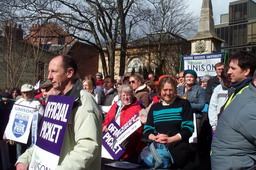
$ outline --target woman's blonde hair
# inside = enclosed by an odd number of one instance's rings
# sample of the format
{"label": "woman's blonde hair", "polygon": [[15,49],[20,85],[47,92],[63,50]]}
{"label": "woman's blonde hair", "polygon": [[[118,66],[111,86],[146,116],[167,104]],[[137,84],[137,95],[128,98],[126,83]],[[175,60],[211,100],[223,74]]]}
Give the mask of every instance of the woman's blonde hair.
{"label": "woman's blonde hair", "polygon": [[94,95],[94,88],[93,81],[90,79],[85,79],[85,81],[84,79],[82,83],[85,84],[83,83],[87,82],[89,89],[87,89],[88,92]]}

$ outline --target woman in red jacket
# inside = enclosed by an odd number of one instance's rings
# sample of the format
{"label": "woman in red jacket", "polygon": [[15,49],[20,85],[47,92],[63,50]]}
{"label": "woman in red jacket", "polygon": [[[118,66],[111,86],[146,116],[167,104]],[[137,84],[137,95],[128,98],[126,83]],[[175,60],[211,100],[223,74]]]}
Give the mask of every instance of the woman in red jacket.
{"label": "woman in red jacket", "polygon": [[[114,103],[111,108],[107,114],[103,124],[103,131],[107,131],[107,127],[111,120],[115,120],[117,124],[121,127],[135,115],[140,113],[138,112],[142,109],[141,107],[134,96],[133,89],[128,85],[121,85],[118,94],[120,100]],[[143,130],[141,126],[139,129],[135,131],[131,136],[122,143],[125,148],[125,152],[120,159],[125,160],[131,162],[137,163],[138,157],[141,151],[144,147],[145,145],[141,142],[141,138],[143,137],[142,131],[143,133]]]}

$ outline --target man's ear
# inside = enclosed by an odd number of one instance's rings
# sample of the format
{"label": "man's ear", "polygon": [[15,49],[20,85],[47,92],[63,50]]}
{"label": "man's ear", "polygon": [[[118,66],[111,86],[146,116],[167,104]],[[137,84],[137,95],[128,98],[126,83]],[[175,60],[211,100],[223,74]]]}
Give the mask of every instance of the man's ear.
{"label": "man's ear", "polygon": [[250,73],[250,68],[248,68],[244,69],[244,71],[246,73],[244,73],[246,77],[249,77]]}
{"label": "man's ear", "polygon": [[74,76],[74,69],[71,67],[67,69],[67,74],[68,78],[70,78]]}

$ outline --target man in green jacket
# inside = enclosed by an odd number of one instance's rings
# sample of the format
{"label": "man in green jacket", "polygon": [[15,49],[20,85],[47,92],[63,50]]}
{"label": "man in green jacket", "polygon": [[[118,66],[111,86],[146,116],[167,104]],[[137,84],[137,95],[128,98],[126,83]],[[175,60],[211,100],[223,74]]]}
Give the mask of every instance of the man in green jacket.
{"label": "man in green jacket", "polygon": [[[82,85],[81,80],[76,78],[77,66],[74,60],[69,56],[57,56],[50,61],[48,69],[49,69],[48,79],[51,80],[54,89],[60,91],[60,95],[70,96],[75,98],[75,102],[72,111],[68,121],[68,125],[65,134],[64,140],[62,146],[59,162],[57,169],[70,169],[74,170],[83,169],[90,169],[99,170],[101,165],[101,141],[102,137],[101,130],[101,124],[102,120],[100,112],[94,99],[92,95],[82,89]],[[30,163],[33,151],[33,147],[26,151],[23,155],[21,155],[17,161],[16,166],[16,170],[26,170]]]}

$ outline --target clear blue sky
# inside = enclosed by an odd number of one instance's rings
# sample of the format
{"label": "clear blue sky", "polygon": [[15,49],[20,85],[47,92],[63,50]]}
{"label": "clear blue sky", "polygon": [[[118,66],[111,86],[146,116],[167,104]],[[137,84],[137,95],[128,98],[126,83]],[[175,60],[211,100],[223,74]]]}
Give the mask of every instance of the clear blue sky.
{"label": "clear blue sky", "polygon": [[[213,13],[214,19],[215,24],[218,24],[220,19],[220,14],[223,14],[228,13],[228,7],[230,2],[237,1],[235,0],[212,0],[213,9]],[[201,9],[202,3],[203,0],[188,0],[187,2],[189,6],[189,9],[192,13],[193,11],[194,16],[200,16]]]}

